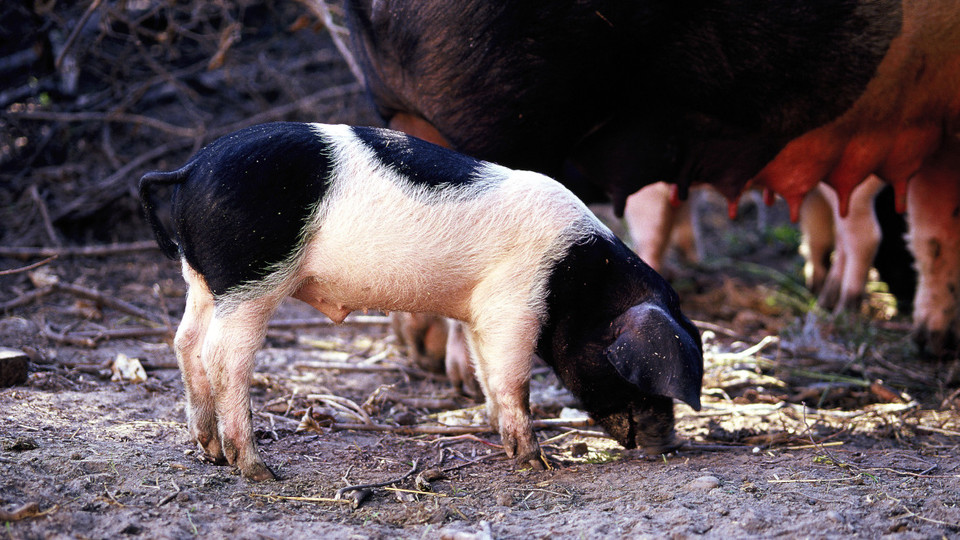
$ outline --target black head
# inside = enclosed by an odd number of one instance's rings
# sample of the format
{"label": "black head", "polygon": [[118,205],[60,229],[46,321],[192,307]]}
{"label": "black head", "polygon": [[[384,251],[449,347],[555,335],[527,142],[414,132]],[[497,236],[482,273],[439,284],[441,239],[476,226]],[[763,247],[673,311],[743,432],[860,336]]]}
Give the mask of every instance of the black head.
{"label": "black head", "polygon": [[673,447],[673,399],[678,399],[699,410],[703,369],[701,340],[696,327],[680,312],[677,295],[665,280],[616,239],[598,238],[593,241],[573,246],[565,259],[558,263],[550,280],[549,319],[542,332],[538,352],[554,369],[563,382],[580,400],[582,405],[619,443],[628,448],[640,447],[657,452]]}

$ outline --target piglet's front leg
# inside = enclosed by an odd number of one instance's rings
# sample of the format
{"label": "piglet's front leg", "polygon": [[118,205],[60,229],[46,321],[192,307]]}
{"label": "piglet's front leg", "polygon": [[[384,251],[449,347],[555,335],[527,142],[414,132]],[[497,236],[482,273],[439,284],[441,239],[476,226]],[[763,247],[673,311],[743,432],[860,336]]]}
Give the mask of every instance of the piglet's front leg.
{"label": "piglet's front leg", "polygon": [[479,325],[467,334],[476,363],[477,374],[486,397],[488,421],[500,434],[504,450],[508,456],[514,458],[518,468],[531,466],[540,470],[544,467],[540,448],[532,429],[529,405],[529,388],[534,339],[538,330],[534,319],[531,321],[499,321],[494,325]]}

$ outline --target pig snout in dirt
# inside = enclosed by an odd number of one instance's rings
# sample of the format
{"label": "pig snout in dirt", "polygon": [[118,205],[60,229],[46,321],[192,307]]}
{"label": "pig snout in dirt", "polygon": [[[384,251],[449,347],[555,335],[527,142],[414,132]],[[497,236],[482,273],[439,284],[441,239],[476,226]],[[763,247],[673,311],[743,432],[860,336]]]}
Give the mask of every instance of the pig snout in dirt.
{"label": "pig snout in dirt", "polygon": [[[532,355],[536,352],[547,360],[604,426],[626,446],[668,446],[673,431],[672,397],[699,408],[702,361],[699,333],[679,310],[675,291],[618,240],[566,188],[544,176],[485,163],[396,132],[372,128],[293,123],[274,123],[250,127],[213,141],[177,171],[148,173],[139,182],[144,210],[165,255],[180,260],[188,288],[186,310],[175,337],[175,350],[186,389],[189,431],[210,458],[237,466],[245,477],[258,481],[275,477],[260,456],[253,439],[249,392],[255,353],[262,343],[268,320],[283,299],[292,296],[309,304],[339,323],[353,310],[370,309],[438,314],[462,321],[491,424],[499,431],[506,453],[521,466],[542,464],[540,447],[532,431],[528,399]],[[172,234],[162,225],[150,197],[157,185],[172,185]]]}

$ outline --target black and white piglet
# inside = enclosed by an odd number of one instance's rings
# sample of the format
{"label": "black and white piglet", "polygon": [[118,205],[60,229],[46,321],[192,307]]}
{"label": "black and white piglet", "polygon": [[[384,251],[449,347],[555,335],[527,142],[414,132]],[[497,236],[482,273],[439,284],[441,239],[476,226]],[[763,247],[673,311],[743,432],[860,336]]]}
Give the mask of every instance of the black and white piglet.
{"label": "black and white piglet", "polygon": [[[255,354],[263,339],[268,319],[286,296],[303,300],[339,323],[353,310],[372,309],[435,313],[464,321],[491,425],[497,427],[507,453],[521,465],[542,459],[529,419],[529,379],[534,352],[549,362],[592,415],[623,445],[663,449],[674,443],[672,397],[698,408],[703,359],[698,331],[679,310],[677,295],[666,282],[623,245],[567,189],[547,177],[479,161],[399,133],[373,128],[292,123],[274,123],[250,127],[214,141],[177,171],[148,173],[139,182],[145,213],[166,256],[180,258],[188,289],[186,311],[175,337],[175,348],[186,389],[190,431],[210,458],[236,465],[244,476],[258,481],[274,477],[257,452],[252,433],[248,395]],[[176,185],[172,199],[173,237],[163,228],[151,202],[151,190],[158,184]]]}

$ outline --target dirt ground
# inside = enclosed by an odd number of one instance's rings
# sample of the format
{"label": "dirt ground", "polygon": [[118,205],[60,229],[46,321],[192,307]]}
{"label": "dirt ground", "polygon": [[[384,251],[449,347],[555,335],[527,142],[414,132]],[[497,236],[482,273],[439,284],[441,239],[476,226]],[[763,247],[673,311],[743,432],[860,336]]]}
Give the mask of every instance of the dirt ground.
{"label": "dirt ground", "polygon": [[[41,261],[47,252],[16,256],[16,248],[46,246],[60,257],[30,271],[0,276],[0,345],[30,356],[27,382],[0,389],[0,538],[399,538],[840,537],[947,538],[960,536],[960,406],[957,361],[920,359],[908,337],[909,319],[894,314],[891,299],[876,282],[862,313],[834,317],[818,312],[801,285],[796,233],[779,205],[767,210],[745,204],[740,220],[727,222],[723,203],[707,197],[699,203],[705,259],[695,266],[671,261],[670,277],[706,340],[703,410],[677,404],[678,431],[691,444],[667,456],[647,456],[622,449],[595,427],[585,425],[574,401],[545,366],[535,369],[532,402],[536,419],[565,419],[565,426],[538,429],[538,437],[552,459],[551,471],[513,470],[472,400],[452,391],[446,381],[411,366],[377,313],[336,327],[296,300],[284,304],[258,357],[252,402],[260,452],[281,480],[252,484],[233,469],[204,462],[186,432],[183,391],[169,339],[182,311],[185,289],[177,266],[153,248],[130,189],[142,171],[179,165],[202,134],[154,133],[146,127],[39,115],[45,111],[79,111],[80,96],[29,94],[22,98],[0,91],[4,111],[0,156],[3,254],[0,271]],[[323,31],[291,29],[301,4],[277,2],[275,33],[246,33],[226,54],[225,67],[170,74],[231,80],[226,90],[186,89],[161,77],[147,88],[166,88],[167,97],[131,102],[126,112],[204,128],[207,134],[249,115],[373,124],[377,120],[351,83]],[[121,357],[138,359],[146,369],[144,381],[110,380]],[[129,249],[90,257],[76,249],[119,243]],[[105,40],[85,54],[136,54]],[[164,144],[168,148],[125,169],[127,178],[112,180],[114,173]],[[100,89],[83,77],[79,95],[89,97]],[[314,91],[331,86],[349,89],[319,98]],[[383,483],[376,487],[336,493],[346,486]],[[216,37],[229,21],[218,20],[208,31]],[[304,82],[305,88],[289,86],[285,77]],[[269,89],[279,81],[288,94]]]}

